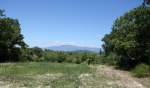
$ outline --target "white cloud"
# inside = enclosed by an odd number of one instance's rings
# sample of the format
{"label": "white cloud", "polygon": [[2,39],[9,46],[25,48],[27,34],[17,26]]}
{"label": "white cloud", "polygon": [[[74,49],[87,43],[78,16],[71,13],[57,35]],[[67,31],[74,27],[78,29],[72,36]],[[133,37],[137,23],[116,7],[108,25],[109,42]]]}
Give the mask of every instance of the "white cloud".
{"label": "white cloud", "polygon": [[74,43],[73,42],[69,42],[59,41],[35,41],[29,44],[31,47],[39,46],[37,47],[44,47],[42,48],[47,47],[53,46],[66,45],[74,45]]}

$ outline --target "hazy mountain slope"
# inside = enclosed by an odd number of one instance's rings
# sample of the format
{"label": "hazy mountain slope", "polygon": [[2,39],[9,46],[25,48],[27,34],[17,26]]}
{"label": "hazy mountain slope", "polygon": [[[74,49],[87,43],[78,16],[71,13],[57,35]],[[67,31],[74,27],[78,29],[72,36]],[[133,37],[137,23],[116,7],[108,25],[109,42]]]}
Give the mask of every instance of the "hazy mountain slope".
{"label": "hazy mountain slope", "polygon": [[47,47],[47,49],[58,51],[75,51],[84,50],[82,51],[86,50],[84,51],[90,51],[99,52],[99,48],[88,47],[84,47],[71,45],[60,45],[62,46],[57,46]]}

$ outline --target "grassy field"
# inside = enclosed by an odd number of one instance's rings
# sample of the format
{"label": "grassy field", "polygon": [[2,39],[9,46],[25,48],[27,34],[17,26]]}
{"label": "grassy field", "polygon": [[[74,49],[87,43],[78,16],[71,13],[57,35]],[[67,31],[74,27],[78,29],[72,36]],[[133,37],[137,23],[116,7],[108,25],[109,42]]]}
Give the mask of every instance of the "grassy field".
{"label": "grassy field", "polygon": [[4,81],[3,85],[6,86],[6,85],[4,84],[9,84],[7,86],[12,88],[12,87],[16,88],[15,87],[21,88],[19,87],[35,88],[39,87],[40,88],[44,87],[61,88],[78,88],[80,84],[80,82],[78,76],[81,74],[87,73],[91,73],[93,71],[86,65],[68,64],[63,63],[65,64],[50,63],[46,63],[42,62],[44,63],[12,63],[0,64],[0,78],[3,83]]}
{"label": "grassy field", "polygon": [[[40,62],[40,63],[33,62],[31,63],[8,63],[0,64],[0,88],[147,88],[140,84],[133,79],[129,77],[123,72],[118,71],[106,66],[100,65],[90,65],[90,66],[83,64],[71,64],[65,63],[61,64],[55,63]],[[139,86],[134,86],[137,85]]]}

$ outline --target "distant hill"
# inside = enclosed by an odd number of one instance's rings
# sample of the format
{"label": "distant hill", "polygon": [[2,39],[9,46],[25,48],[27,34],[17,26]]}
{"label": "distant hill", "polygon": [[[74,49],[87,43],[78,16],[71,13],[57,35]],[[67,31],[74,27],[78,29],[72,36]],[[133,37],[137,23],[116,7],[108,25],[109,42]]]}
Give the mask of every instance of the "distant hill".
{"label": "distant hill", "polygon": [[54,46],[45,48],[47,49],[57,51],[86,51],[99,52],[100,49],[98,48],[88,47],[84,47],[71,45],[62,45],[58,46]]}

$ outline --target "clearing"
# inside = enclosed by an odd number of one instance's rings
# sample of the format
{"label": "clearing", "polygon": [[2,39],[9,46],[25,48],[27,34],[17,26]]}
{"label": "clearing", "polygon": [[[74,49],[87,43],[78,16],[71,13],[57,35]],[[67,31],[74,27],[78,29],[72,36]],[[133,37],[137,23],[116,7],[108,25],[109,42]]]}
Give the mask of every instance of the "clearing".
{"label": "clearing", "polygon": [[150,78],[144,78],[140,79],[132,77],[128,72],[124,71],[117,70],[112,67],[107,66],[103,65],[92,65],[78,64],[74,64],[62,63],[64,64],[42,62],[38,63],[33,62],[31,63],[8,63],[0,64],[0,88],[149,88],[150,86]]}

